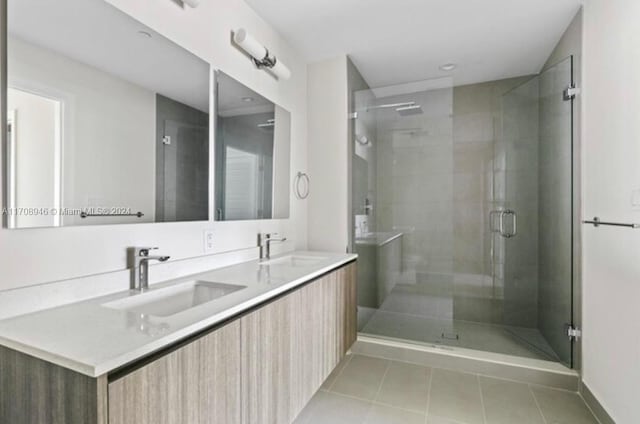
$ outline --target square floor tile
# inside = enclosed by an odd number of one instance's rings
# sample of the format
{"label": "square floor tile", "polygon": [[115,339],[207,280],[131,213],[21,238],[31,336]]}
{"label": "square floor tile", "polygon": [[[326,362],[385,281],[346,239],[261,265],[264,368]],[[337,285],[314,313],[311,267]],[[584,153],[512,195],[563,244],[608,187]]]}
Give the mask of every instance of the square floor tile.
{"label": "square floor tile", "polygon": [[343,370],[351,359],[352,355],[347,355],[336,367],[322,384],[321,389],[325,390],[329,390],[335,381],[338,375],[340,375]]}
{"label": "square floor tile", "polygon": [[454,420],[442,417],[435,416],[429,415],[427,419],[427,420],[426,424],[465,424],[458,421],[454,421]]}
{"label": "square floor tile", "polygon": [[597,424],[597,421],[578,394],[570,392],[537,386],[531,386],[532,391],[536,399],[545,419],[548,424]]}
{"label": "square floor tile", "polygon": [[390,361],[389,360],[363,356],[359,355],[353,355],[351,359],[336,379],[330,390],[334,392],[370,401],[374,400],[378,392]]}
{"label": "square floor tile", "polygon": [[293,424],[359,424],[364,423],[372,403],[361,400],[324,391],[319,391],[316,394],[295,420]]}
{"label": "square floor tile", "polygon": [[381,386],[380,391],[375,401],[379,403],[402,409],[425,413],[427,406],[430,372],[429,368],[422,366],[394,361],[392,361],[389,366]]}
{"label": "square floor tile", "polygon": [[480,383],[482,394],[486,420],[487,424],[545,424],[544,420],[533,396],[527,384],[485,377],[480,377]]}
{"label": "square floor tile", "polygon": [[371,408],[365,420],[365,424],[424,424],[425,420],[425,414],[413,412],[381,405],[374,404]]}
{"label": "square floor tile", "polygon": [[429,395],[429,401],[428,412],[430,416],[435,416],[450,419],[468,424],[483,424],[484,422],[482,403],[478,378],[476,375],[457,372],[439,369],[432,370],[432,378],[431,389]]}

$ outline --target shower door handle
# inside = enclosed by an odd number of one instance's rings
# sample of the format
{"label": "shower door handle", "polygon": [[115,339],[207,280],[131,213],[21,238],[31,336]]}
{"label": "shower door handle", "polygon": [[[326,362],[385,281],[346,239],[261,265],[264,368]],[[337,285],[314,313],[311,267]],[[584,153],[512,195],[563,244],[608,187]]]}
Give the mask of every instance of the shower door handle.
{"label": "shower door handle", "polygon": [[503,237],[507,238],[508,237],[507,234],[504,229],[504,216],[506,213],[506,211],[505,210],[501,210],[499,216],[499,234]]}
{"label": "shower door handle", "polygon": [[[508,210],[501,211],[500,218],[500,234],[505,238],[511,238],[517,236],[517,215],[515,211],[510,209],[506,209]],[[505,216],[512,216],[512,230],[508,232],[505,229]]]}
{"label": "shower door handle", "polygon": [[517,213],[514,211],[510,211],[513,218],[513,225],[512,230],[511,237],[515,237],[517,234]]}
{"label": "shower door handle", "polygon": [[491,210],[489,213],[489,228],[491,233],[501,233],[501,231],[500,224],[496,230],[495,225],[495,221],[496,223],[495,216],[499,214],[499,224],[502,218],[501,218],[503,211],[501,210]]}

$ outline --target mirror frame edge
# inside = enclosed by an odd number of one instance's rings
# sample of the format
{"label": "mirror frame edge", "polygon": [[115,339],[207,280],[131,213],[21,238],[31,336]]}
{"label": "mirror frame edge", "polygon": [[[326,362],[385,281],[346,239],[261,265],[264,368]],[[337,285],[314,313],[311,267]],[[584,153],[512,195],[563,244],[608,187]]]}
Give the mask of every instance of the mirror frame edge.
{"label": "mirror frame edge", "polygon": [[8,88],[7,67],[8,58],[7,55],[8,23],[7,14],[7,0],[0,0],[0,101],[0,113],[3,117],[0,120],[0,142],[1,146],[0,157],[0,168],[3,172],[0,172],[0,178],[2,217],[2,230],[10,229],[8,215],[6,212],[8,197],[8,191],[6,174],[7,154],[7,92]]}

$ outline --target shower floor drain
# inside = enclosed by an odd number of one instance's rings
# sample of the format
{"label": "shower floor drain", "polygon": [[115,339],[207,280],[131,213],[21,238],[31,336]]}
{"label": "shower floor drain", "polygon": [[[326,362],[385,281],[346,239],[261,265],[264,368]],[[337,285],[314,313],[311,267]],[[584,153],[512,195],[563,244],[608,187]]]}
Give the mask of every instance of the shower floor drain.
{"label": "shower floor drain", "polygon": [[450,340],[459,340],[459,334],[455,333],[449,333],[443,332],[441,336],[443,339]]}

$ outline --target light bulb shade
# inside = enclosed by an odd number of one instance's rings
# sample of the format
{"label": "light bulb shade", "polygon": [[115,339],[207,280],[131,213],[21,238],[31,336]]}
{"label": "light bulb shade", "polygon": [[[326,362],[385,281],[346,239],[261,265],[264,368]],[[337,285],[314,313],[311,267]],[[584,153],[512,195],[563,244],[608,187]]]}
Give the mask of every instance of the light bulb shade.
{"label": "light bulb shade", "polygon": [[234,32],[234,41],[244,50],[255,59],[260,60],[264,59],[267,55],[267,49],[260,43],[256,39],[249,35],[245,29],[239,29]]}
{"label": "light bulb shade", "polygon": [[291,71],[280,61],[276,59],[276,63],[275,64],[270,70],[278,79],[284,80],[288,80],[291,76]]}
{"label": "light bulb shade", "polygon": [[254,62],[258,68],[266,68],[279,79],[286,80],[291,77],[291,71],[261,44],[244,29],[240,28],[233,33],[234,42],[254,59]]}
{"label": "light bulb shade", "polygon": [[199,5],[200,1],[201,0],[182,0],[184,4],[185,4],[193,8],[197,7]]}

